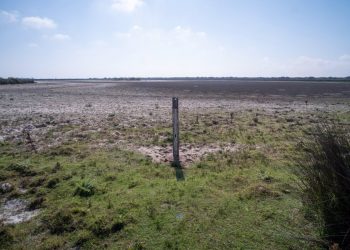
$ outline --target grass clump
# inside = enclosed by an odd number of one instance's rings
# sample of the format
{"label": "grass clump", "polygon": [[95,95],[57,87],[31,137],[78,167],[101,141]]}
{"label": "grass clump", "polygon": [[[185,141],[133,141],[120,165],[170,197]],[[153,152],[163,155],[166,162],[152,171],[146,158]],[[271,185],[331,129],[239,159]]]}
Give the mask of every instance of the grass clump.
{"label": "grass clump", "polygon": [[70,232],[74,231],[77,227],[77,222],[75,219],[72,211],[68,209],[62,209],[51,215],[48,215],[43,218],[43,223],[48,230],[49,230],[51,234],[61,234],[65,232]]}
{"label": "grass clump", "polygon": [[45,200],[45,198],[43,197],[39,197],[30,202],[30,204],[28,206],[28,210],[33,210],[38,209],[42,207]]}
{"label": "grass clump", "polygon": [[52,178],[54,179],[50,179],[47,184],[47,187],[51,189],[55,188],[57,184],[58,184],[60,180],[57,178]]}
{"label": "grass clump", "polygon": [[31,171],[31,167],[26,165],[14,163],[11,163],[7,168],[7,170],[16,172],[22,176],[32,176],[36,175],[36,172],[32,170]]}
{"label": "grass clump", "polygon": [[83,229],[84,230],[80,230],[77,234],[77,239],[75,241],[75,245],[77,248],[82,246],[87,242],[93,237],[91,232],[89,230]]}
{"label": "grass clump", "polygon": [[14,238],[12,234],[9,229],[10,228],[5,227],[0,221],[0,246],[9,246],[14,240]]}
{"label": "grass clump", "polygon": [[300,166],[298,173],[301,179],[303,189],[305,196],[305,201],[309,209],[317,212],[317,220],[321,222],[323,237],[331,243],[338,243],[342,249],[350,249],[350,144],[349,135],[342,129],[332,126],[323,125],[316,128],[312,136],[312,141],[303,145],[306,160]]}
{"label": "grass clump", "polygon": [[89,227],[90,231],[95,235],[98,237],[103,238],[108,236],[112,233],[116,233],[122,230],[123,230],[126,225],[126,223],[122,221],[115,221],[112,219],[106,216],[101,216],[103,217],[99,217],[93,221]]}
{"label": "grass clump", "polygon": [[104,217],[102,218],[98,218],[91,224],[89,228],[93,233],[95,235],[99,237],[104,237],[108,236],[111,232],[111,229],[110,220]]}
{"label": "grass clump", "polygon": [[87,181],[82,181],[82,182],[78,184],[75,190],[74,196],[75,195],[77,195],[83,197],[88,197],[94,195],[95,191],[95,189],[94,185]]}
{"label": "grass clump", "polygon": [[42,242],[39,246],[38,249],[47,250],[64,249],[65,242],[62,236],[54,235],[51,236],[42,240]]}

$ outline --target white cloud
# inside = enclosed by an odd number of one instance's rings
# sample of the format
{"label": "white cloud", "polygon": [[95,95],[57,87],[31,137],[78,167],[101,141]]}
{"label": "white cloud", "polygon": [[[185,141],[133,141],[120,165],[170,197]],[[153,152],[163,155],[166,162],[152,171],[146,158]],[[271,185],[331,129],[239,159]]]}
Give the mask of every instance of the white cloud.
{"label": "white cloud", "polygon": [[142,44],[149,42],[158,42],[163,44],[172,45],[181,44],[188,47],[194,47],[207,40],[207,34],[204,32],[197,32],[188,27],[176,26],[175,28],[167,30],[161,29],[147,29],[142,27],[135,25],[126,32],[119,32],[115,33],[115,38],[126,39],[131,39],[137,41]]}
{"label": "white cloud", "polygon": [[[122,33],[120,32],[115,34],[116,42],[109,44],[111,45],[98,52],[94,50],[94,55],[88,55],[92,58],[102,57],[100,56],[109,54],[109,58],[100,61],[105,65],[110,62],[103,70],[114,68],[115,75],[144,76],[179,76],[218,75],[216,74],[229,75],[230,70],[237,67],[227,62],[230,60],[229,52],[219,43],[204,32],[195,30],[187,26],[178,26],[168,29],[142,27],[135,25]],[[123,63],[116,62],[115,58],[123,58]],[[222,54],[221,50],[226,52]],[[86,54],[91,52],[83,52]]]}
{"label": "white cloud", "polygon": [[138,31],[136,30],[142,30],[142,27],[138,26],[139,25],[135,25],[132,27],[132,30]]}
{"label": "white cloud", "polygon": [[54,34],[51,38],[52,40],[61,41],[66,41],[71,40],[71,37],[69,35],[65,34],[61,34],[57,33],[58,34]]}
{"label": "white cloud", "polygon": [[29,28],[38,29],[53,29],[57,27],[57,24],[52,20],[48,18],[44,17],[24,17],[22,20],[22,24],[27,27]]}
{"label": "white cloud", "polygon": [[144,1],[142,0],[113,0],[112,3],[112,9],[123,12],[133,12],[136,8],[141,7],[144,3]]}
{"label": "white cloud", "polygon": [[0,15],[1,19],[5,21],[6,22],[10,23],[14,23],[18,21],[18,17],[19,15],[17,11],[8,12],[3,10],[0,10]]}

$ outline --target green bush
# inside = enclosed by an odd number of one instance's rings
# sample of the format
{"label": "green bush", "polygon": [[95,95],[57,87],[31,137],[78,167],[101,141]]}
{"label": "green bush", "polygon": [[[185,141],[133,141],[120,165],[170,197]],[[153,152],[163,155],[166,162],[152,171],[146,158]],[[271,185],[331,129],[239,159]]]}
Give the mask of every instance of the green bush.
{"label": "green bush", "polygon": [[312,135],[311,141],[303,143],[303,150],[305,158],[299,165],[298,171],[305,197],[305,201],[309,209],[315,211],[322,223],[323,227],[323,237],[330,242],[339,243],[341,248],[346,249],[350,249],[350,141],[347,131],[337,127],[324,125],[316,128]]}

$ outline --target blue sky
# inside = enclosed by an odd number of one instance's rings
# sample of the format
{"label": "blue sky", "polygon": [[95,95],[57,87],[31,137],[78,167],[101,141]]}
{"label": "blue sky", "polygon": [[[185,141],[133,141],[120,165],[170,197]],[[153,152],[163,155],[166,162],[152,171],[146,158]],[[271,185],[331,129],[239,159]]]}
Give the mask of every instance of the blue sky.
{"label": "blue sky", "polygon": [[344,0],[109,0],[0,0],[0,77],[12,76],[42,78],[118,77],[187,76],[350,76],[350,0]]}

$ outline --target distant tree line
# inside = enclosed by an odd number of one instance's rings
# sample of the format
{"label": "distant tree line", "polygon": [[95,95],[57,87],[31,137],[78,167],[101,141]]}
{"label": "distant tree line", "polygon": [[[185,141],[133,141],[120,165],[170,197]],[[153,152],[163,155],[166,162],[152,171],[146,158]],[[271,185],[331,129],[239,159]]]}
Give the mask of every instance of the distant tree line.
{"label": "distant tree line", "polygon": [[[62,78],[48,79],[36,79],[39,80],[71,80],[75,81],[80,80],[82,81],[87,80],[94,80],[99,81],[103,80],[114,81],[141,81],[145,80],[149,81],[156,80],[182,80],[180,81],[187,80],[204,80],[202,81],[209,80],[233,80],[268,81],[323,81],[346,82],[350,82],[350,76],[346,77],[115,77],[93,78]],[[28,79],[31,80],[33,79]]]}
{"label": "distant tree line", "polygon": [[31,83],[35,83],[34,79],[28,78],[18,78],[10,77],[6,79],[4,78],[0,78],[0,85],[7,84],[22,84]]}
{"label": "distant tree line", "polygon": [[349,82],[350,80],[350,76],[346,77],[139,77],[141,78],[135,77],[124,77],[102,78],[88,78],[91,80],[124,80],[129,81],[152,80],[241,80],[264,81],[342,81]]}

